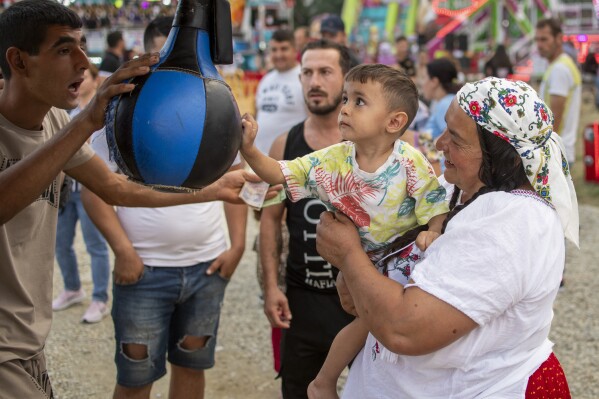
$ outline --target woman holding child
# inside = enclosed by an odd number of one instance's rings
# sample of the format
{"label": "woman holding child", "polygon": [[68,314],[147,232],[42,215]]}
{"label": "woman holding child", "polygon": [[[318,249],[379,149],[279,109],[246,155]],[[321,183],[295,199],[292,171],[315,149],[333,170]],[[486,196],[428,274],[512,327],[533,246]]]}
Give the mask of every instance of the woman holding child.
{"label": "woman holding child", "polygon": [[553,313],[552,305],[557,293],[564,265],[564,236],[578,244],[578,217],[576,196],[560,139],[552,130],[552,113],[529,85],[496,78],[488,78],[465,86],[458,92],[447,113],[447,128],[436,144],[445,157],[445,179],[455,187],[442,235],[430,245],[405,287],[377,272],[362,247],[354,224],[342,214],[324,213],[318,228],[318,250],[323,257],[341,270],[356,313],[371,333],[353,364],[342,398],[547,398],[570,398],[566,379],[548,338]]}

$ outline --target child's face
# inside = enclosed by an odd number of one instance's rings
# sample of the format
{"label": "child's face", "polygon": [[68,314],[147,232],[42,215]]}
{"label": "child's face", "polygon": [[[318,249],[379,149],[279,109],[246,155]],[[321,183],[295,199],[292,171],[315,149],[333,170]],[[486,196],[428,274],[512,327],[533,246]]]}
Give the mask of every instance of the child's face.
{"label": "child's face", "polygon": [[380,83],[369,81],[366,83],[362,83],[357,82],[345,82],[342,100],[342,107],[338,118],[339,128],[342,135],[343,139],[352,141],[358,144],[362,141],[375,139],[383,137],[386,133],[386,126],[392,114],[387,107],[386,97]]}

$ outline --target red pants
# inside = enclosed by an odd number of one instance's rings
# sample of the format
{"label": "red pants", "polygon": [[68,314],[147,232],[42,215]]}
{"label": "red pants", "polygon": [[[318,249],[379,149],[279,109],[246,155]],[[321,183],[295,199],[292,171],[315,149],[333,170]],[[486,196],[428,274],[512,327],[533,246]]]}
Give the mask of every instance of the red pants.
{"label": "red pants", "polygon": [[553,352],[544,363],[530,376],[525,397],[527,399],[571,399],[571,397],[567,381],[561,365]]}

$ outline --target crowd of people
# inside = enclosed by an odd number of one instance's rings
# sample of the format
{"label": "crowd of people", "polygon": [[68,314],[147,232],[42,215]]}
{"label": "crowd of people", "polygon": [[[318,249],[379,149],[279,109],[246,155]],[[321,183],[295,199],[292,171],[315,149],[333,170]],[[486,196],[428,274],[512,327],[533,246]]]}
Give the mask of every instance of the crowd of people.
{"label": "crowd of people", "polygon": [[135,1],[118,8],[111,4],[84,4],[74,3],[69,6],[82,20],[84,29],[118,28],[121,29],[131,27],[144,27],[152,20],[160,16],[173,16],[176,8],[175,5],[165,5],[161,2],[147,2]]}
{"label": "crowd of people", "polygon": [[[265,314],[272,327],[273,367],[281,378],[282,398],[337,399],[337,380],[344,367],[352,365],[342,398],[444,397],[570,398],[567,380],[548,339],[554,300],[563,281],[566,239],[578,244],[578,207],[570,170],[575,158],[582,78],[576,65],[564,51],[560,23],[549,18],[538,22],[534,38],[539,52],[549,63],[538,93],[524,82],[507,80],[512,68],[501,45],[484,66],[490,77],[472,82],[460,82],[460,68],[451,57],[413,60],[406,37],[397,38],[395,58],[384,63],[365,63],[349,48],[342,19],[334,14],[321,21],[319,38],[310,38],[306,29],[275,31],[268,44],[269,70],[257,87],[254,112],[243,116],[241,155],[221,179],[197,193],[177,194],[150,190],[126,180],[110,156],[103,124],[109,98],[134,89],[121,81],[148,73],[168,35],[173,17],[153,15],[143,34],[146,55],[123,63],[123,34],[108,34],[107,50],[99,70],[88,64],[83,33],[87,11],[67,8],[51,0],[23,0],[0,14],[0,64],[5,82],[0,98],[0,331],[0,397],[53,398],[53,393],[45,362],[44,347],[53,313],[87,300],[79,281],[77,261],[72,249],[75,224],[80,220],[92,267],[94,293],[82,321],[99,323],[109,314],[107,245],[114,251],[112,314],[115,332],[115,398],[149,398],[153,383],[165,375],[167,360],[171,367],[170,398],[204,397],[205,370],[213,367],[222,298],[245,250],[248,208],[237,195],[245,182],[263,180],[271,185],[267,196],[280,199],[254,213],[260,225],[256,240]],[[52,300],[52,273],[55,254],[65,289]],[[245,162],[258,176],[243,171]],[[286,200],[277,194],[285,186]]]}
{"label": "crowd of people", "polygon": [[[176,2],[169,3],[168,5],[163,2],[145,1],[136,0],[134,1],[128,1],[119,8],[113,3],[93,4],[74,2],[68,6],[81,18],[84,29],[115,29],[142,28],[155,18],[162,16],[173,16],[176,10]],[[0,4],[0,13],[7,7]]]}
{"label": "crowd of people", "polygon": [[[418,47],[411,39],[401,35],[395,38],[394,42],[388,42],[380,38],[372,40],[374,50],[369,49],[366,45],[355,42],[348,42],[343,21],[333,15],[333,18],[324,18],[325,28],[320,35],[331,40],[343,40],[351,48],[354,61],[360,60],[369,63],[382,63],[388,65],[400,65],[410,76],[415,68],[419,73],[424,69],[429,57],[427,51]],[[128,3],[119,8],[108,4],[82,4],[74,3],[69,6],[83,20],[83,27],[87,30],[102,29],[124,31],[128,29],[145,27],[152,19],[162,16],[172,17],[176,10],[176,3],[150,2],[137,1]],[[478,77],[493,76],[506,78],[516,73],[514,62],[507,50],[506,44],[495,44],[495,39],[490,39],[486,50],[465,52],[461,50],[442,49],[437,52],[455,63],[459,79],[464,84],[466,75]],[[596,80],[599,62],[595,46],[591,43],[584,61],[579,63],[578,51],[570,40],[564,42],[564,52],[570,55],[581,71],[591,82]],[[315,33],[307,27],[301,27],[294,31],[299,48]],[[125,52],[124,60],[136,55],[142,49],[129,47]],[[271,68],[267,56],[266,62],[259,62],[257,66],[263,73]]]}

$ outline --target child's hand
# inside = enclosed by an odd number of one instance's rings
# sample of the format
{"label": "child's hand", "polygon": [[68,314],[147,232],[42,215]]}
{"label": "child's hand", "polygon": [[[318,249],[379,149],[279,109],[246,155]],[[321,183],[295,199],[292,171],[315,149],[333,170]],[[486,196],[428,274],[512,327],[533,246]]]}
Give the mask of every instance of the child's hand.
{"label": "child's hand", "polygon": [[336,385],[336,381],[332,381],[328,382],[321,381],[317,378],[310,383],[307,389],[307,395],[309,399],[339,399],[337,392]]}
{"label": "child's hand", "polygon": [[418,248],[422,251],[425,251],[430,245],[433,241],[437,239],[440,235],[438,232],[432,231],[428,230],[430,231],[423,231],[419,233],[416,239],[415,243]]}
{"label": "child's hand", "polygon": [[246,152],[250,150],[254,146],[254,142],[257,134],[258,129],[258,125],[254,118],[249,114],[247,113],[242,116],[242,133],[243,131],[242,140],[241,151]]}

